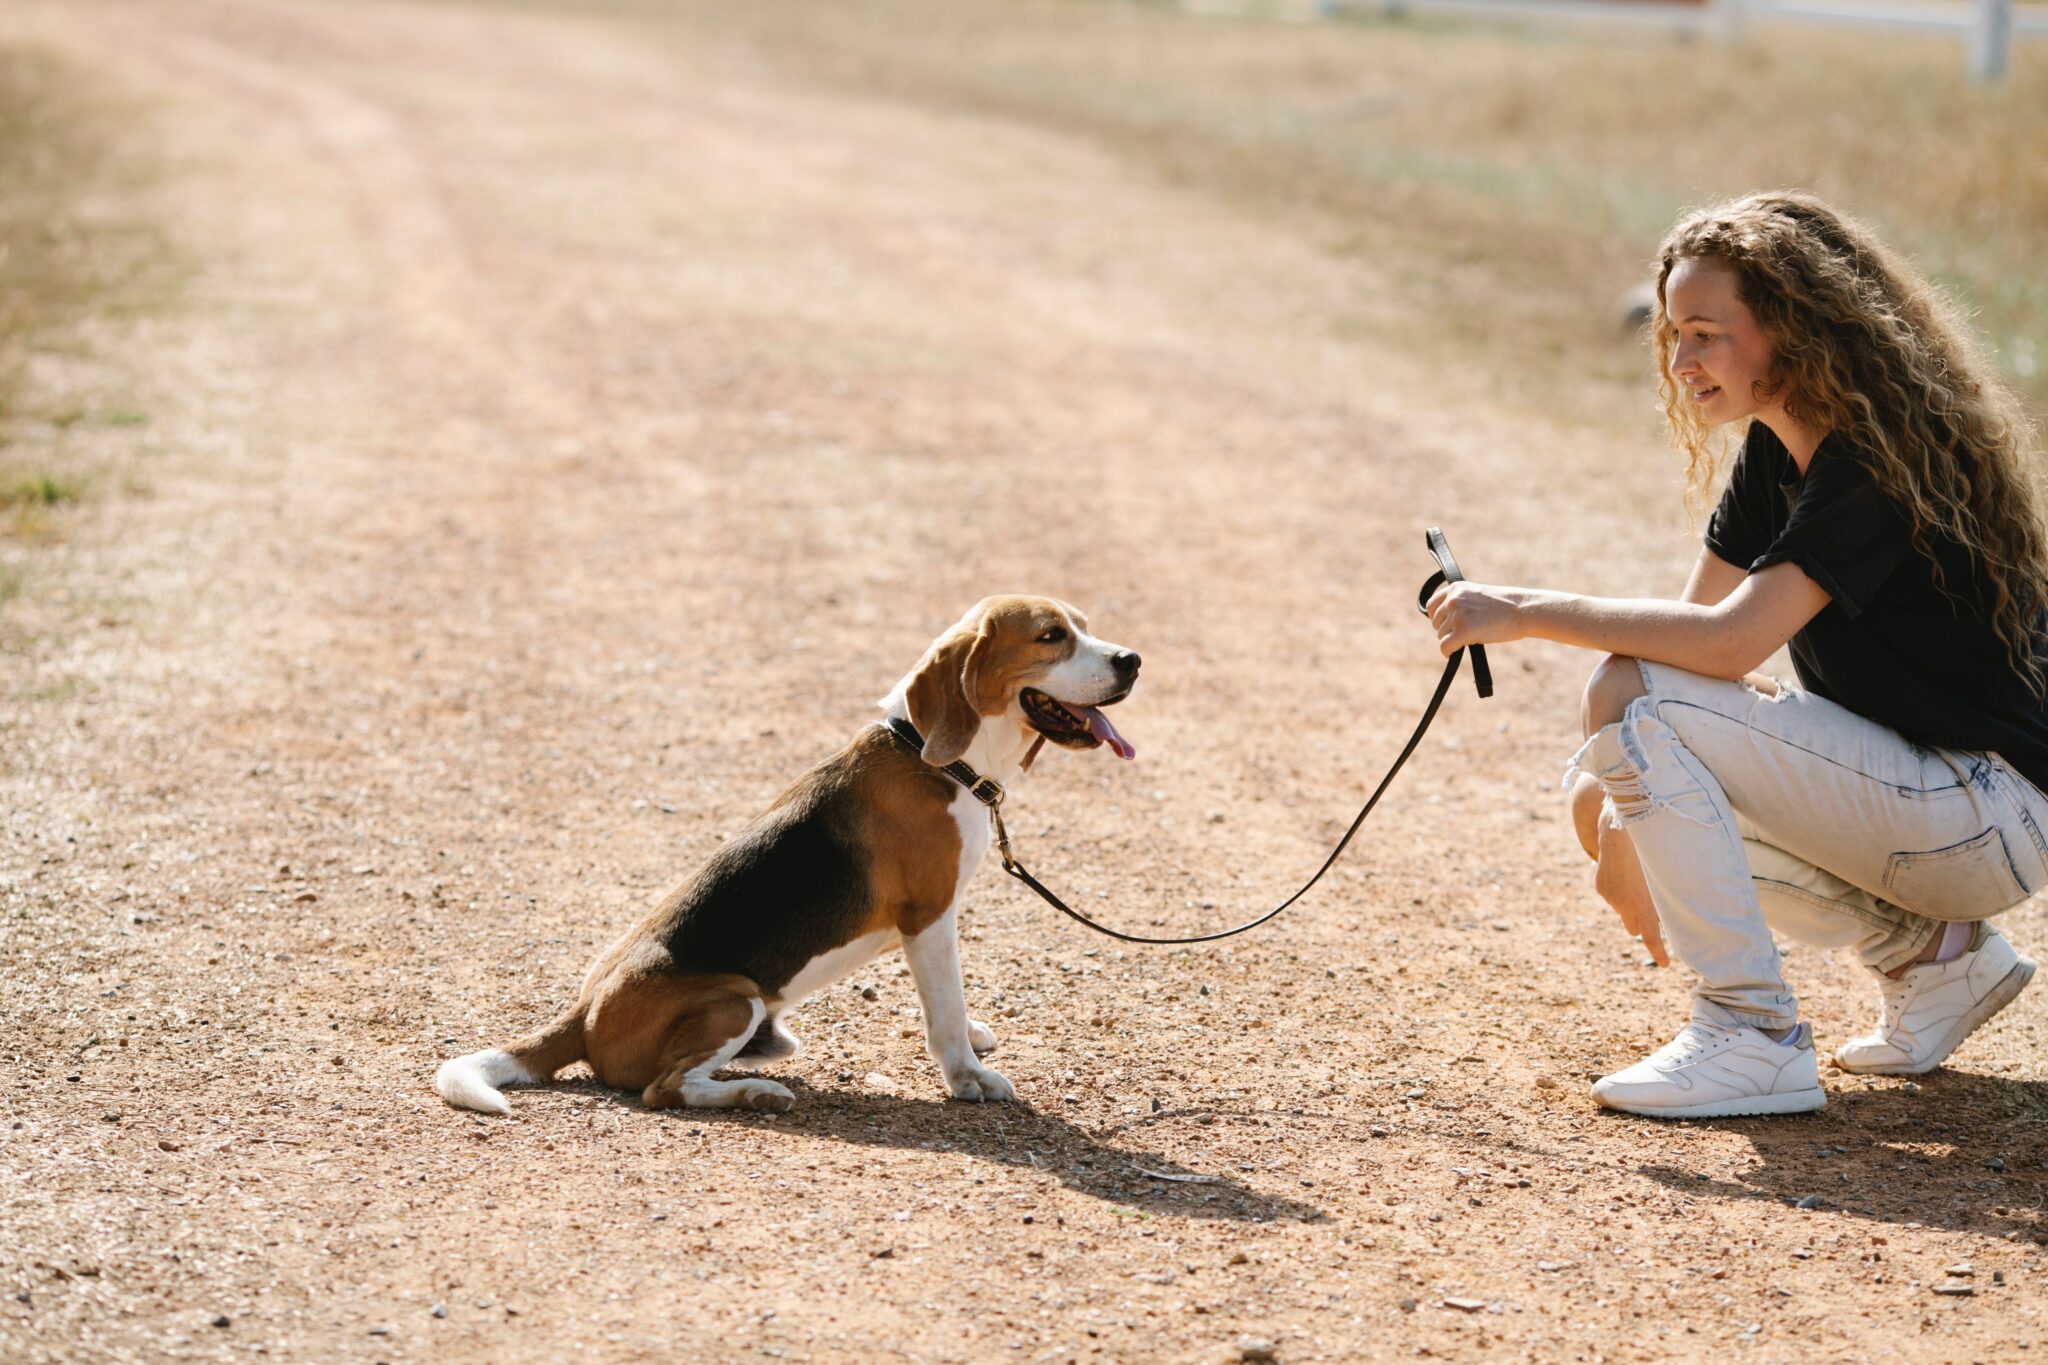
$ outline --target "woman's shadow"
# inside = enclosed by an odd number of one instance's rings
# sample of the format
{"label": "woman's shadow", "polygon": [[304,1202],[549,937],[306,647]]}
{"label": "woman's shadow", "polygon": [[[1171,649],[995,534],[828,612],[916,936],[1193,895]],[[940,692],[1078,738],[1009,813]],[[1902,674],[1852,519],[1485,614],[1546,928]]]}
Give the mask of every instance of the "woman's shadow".
{"label": "woman's shadow", "polygon": [[[1252,1189],[1230,1175],[1192,1170],[1157,1151],[1113,1141],[1117,1135],[1168,1122],[1223,1122],[1250,1117],[1210,1108],[1166,1110],[1109,1126],[1099,1134],[1022,1102],[978,1105],[896,1096],[857,1089],[822,1089],[797,1077],[776,1077],[797,1095],[796,1107],[772,1120],[778,1128],[853,1145],[958,1153],[997,1164],[1042,1172],[1076,1191],[1130,1210],[1132,1215],[1263,1222],[1279,1221],[1320,1222],[1327,1216],[1313,1205]],[[708,1127],[731,1123],[750,1127],[769,1120],[740,1110],[667,1111],[673,1120]],[[638,1109],[637,1097],[583,1079],[555,1085]]]}
{"label": "woman's shadow", "polygon": [[1832,1092],[1825,1110],[1789,1121],[1782,1118],[1715,1122],[1713,1127],[1745,1134],[1762,1162],[1737,1178],[1719,1179],[1667,1165],[1643,1165],[1642,1173],[1682,1195],[1762,1200],[1892,1223],[2048,1242],[2048,1083],[1939,1070],[1916,1079],[1914,1091],[1894,1083]]}

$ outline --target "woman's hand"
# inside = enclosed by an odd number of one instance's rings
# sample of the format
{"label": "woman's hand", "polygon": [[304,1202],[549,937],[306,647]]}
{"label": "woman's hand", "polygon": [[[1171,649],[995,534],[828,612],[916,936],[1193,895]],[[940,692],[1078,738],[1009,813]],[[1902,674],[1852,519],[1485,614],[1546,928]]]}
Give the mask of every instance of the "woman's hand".
{"label": "woman's hand", "polygon": [[1426,608],[1444,657],[1470,645],[1491,644],[1521,639],[1527,634],[1521,615],[1531,596],[1528,590],[1460,581],[1441,585],[1429,599]]}
{"label": "woman's hand", "polygon": [[1618,913],[1626,932],[1642,941],[1651,958],[1660,966],[1670,966],[1670,957],[1661,932],[1661,924],[1633,843],[1626,830],[1602,818],[1598,833],[1598,863],[1595,876],[1595,891]]}
{"label": "woman's hand", "polygon": [[1627,933],[1643,942],[1652,959],[1661,966],[1670,966],[1670,955],[1661,935],[1661,924],[1637,855],[1627,831],[1608,818],[1603,785],[1590,774],[1582,771],[1575,776],[1569,800],[1576,833],[1586,854],[1596,861],[1595,892],[1617,912]]}

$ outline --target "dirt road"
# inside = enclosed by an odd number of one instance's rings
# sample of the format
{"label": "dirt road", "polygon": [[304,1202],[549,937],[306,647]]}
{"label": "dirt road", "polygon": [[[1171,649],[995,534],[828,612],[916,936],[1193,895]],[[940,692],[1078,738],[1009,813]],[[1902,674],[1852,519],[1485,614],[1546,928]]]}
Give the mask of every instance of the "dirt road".
{"label": "dirt road", "polygon": [[[844,741],[935,632],[988,591],[1057,593],[1146,657],[1146,684],[1119,717],[1140,758],[1054,755],[1016,795],[1014,830],[1036,870],[1119,924],[1194,932],[1271,901],[1308,871],[1405,733],[1439,666],[1412,608],[1426,522],[1445,524],[1474,576],[1618,586],[1646,571],[1677,582],[1689,554],[1670,465],[1635,438],[1490,407],[1473,375],[1427,371],[1339,324],[1374,308],[1386,283],[1282,207],[1254,218],[1152,179],[1063,131],[807,80],[706,6],[619,16],[437,4],[91,0],[16,8],[21,30],[134,93],[165,177],[149,194],[193,270],[178,313],[121,333],[148,424],[122,435],[147,475],[50,552],[52,583],[9,607],[0,858],[0,1359],[41,1360],[1231,1360],[1258,1337],[1287,1359],[2012,1359],[2042,1331],[2043,991],[1918,1087],[1828,1074],[1830,1108],[1809,1119],[1658,1126],[1599,1113],[1585,1081],[1662,1043],[1683,1019],[1684,981],[1648,968],[1592,897],[1555,796],[1585,661],[1535,647],[1499,651],[1496,701],[1459,692],[1356,855],[1274,928],[1214,949],[1128,950],[1081,933],[985,872],[965,930],[969,1003],[995,1023],[1020,1104],[944,1101],[903,969],[889,959],[803,1009],[790,1115],[656,1114],[584,1080],[517,1094],[509,1120],[453,1112],[428,1087],[438,1061],[527,1029],[569,1000],[586,959],[803,768]],[[1861,1029],[1872,995],[1847,967],[1795,949],[1791,970],[1824,1041]],[[2044,917],[2028,907],[2011,932],[2039,946]]]}

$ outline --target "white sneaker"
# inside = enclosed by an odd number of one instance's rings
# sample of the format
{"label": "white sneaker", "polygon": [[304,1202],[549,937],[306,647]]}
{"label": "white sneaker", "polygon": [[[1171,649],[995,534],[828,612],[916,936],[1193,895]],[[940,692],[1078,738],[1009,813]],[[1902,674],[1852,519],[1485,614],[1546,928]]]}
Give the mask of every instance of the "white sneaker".
{"label": "white sneaker", "polygon": [[1752,1027],[1722,1025],[1695,1019],[1667,1046],[1642,1061],[1599,1080],[1593,1087],[1594,1098],[1603,1106],[1655,1118],[1701,1118],[1806,1112],[1825,1106],[1809,1026],[1801,1024],[1781,1043]]}
{"label": "white sneaker", "polygon": [[1880,975],[1882,1019],[1875,1031],[1841,1045],[1834,1057],[1844,1071],[1869,1074],[1918,1075],[1938,1067],[1966,1037],[2017,997],[2034,975],[2036,963],[2020,955],[1997,929],[1981,923],[1969,950],[1953,960],[1910,967],[1897,981]]}

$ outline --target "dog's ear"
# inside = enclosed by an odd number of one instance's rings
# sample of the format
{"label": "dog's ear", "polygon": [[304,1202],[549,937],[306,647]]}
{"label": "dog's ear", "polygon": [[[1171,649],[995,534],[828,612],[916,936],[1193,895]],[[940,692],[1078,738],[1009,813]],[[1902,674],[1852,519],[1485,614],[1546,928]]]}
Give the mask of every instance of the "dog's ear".
{"label": "dog's ear", "polygon": [[925,739],[921,757],[926,763],[940,767],[959,760],[974,739],[981,723],[981,676],[988,651],[989,634],[985,623],[969,620],[933,643],[913,674],[906,698],[911,720]]}

